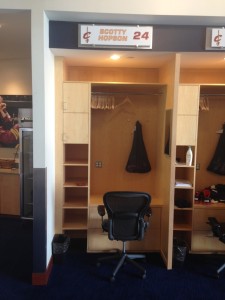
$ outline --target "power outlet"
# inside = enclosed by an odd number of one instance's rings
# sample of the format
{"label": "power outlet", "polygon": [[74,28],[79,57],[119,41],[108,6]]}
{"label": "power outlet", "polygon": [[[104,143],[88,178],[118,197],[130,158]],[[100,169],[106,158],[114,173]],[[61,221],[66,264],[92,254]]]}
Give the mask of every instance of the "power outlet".
{"label": "power outlet", "polygon": [[95,161],[95,167],[98,168],[102,168],[102,161]]}
{"label": "power outlet", "polygon": [[200,170],[200,163],[197,163],[196,166],[196,170]]}

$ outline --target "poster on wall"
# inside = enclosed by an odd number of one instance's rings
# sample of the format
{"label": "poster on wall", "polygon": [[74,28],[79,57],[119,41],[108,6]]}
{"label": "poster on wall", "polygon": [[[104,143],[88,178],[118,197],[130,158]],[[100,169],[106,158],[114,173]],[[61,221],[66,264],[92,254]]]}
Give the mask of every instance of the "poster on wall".
{"label": "poster on wall", "polygon": [[6,109],[6,104],[2,96],[0,96],[0,148],[1,146],[6,147],[15,147],[19,142],[19,125],[16,123],[15,123],[13,118],[11,117]]}
{"label": "poster on wall", "polygon": [[1,95],[0,98],[0,148],[3,147],[8,148],[12,148],[16,147],[19,143],[19,127],[32,127],[32,96],[28,95],[18,95],[20,96],[12,95]]}
{"label": "poster on wall", "polygon": [[95,47],[99,47],[108,48],[106,47],[115,48],[129,48],[152,49],[152,44],[153,28],[150,26],[135,26],[113,25],[106,25],[84,24],[79,24],[79,36],[78,47],[88,47],[92,48]]}

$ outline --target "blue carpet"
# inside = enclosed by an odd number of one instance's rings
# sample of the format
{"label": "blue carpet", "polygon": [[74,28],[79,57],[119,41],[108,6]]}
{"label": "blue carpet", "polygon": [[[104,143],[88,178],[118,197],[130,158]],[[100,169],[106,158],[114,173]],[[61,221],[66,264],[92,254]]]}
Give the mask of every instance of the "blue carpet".
{"label": "blue carpet", "polygon": [[[47,299],[62,300],[96,300],[104,299],[131,300],[141,299],[158,300],[162,299],[173,300],[179,299],[198,300],[217,300],[225,298],[225,274],[221,274],[219,279],[213,277],[216,269],[225,259],[225,257],[208,255],[188,255],[184,265],[169,271],[165,268],[163,261],[158,253],[152,253],[147,255],[147,260],[145,264],[147,269],[147,278],[142,280],[139,276],[138,271],[128,264],[123,267],[118,274],[115,282],[111,283],[109,279],[113,268],[112,264],[103,264],[99,267],[96,266],[96,261],[100,254],[89,254],[85,253],[86,246],[85,241],[77,240],[73,240],[61,264],[54,264],[52,272],[47,286],[32,286],[30,280],[31,276],[30,272],[31,268],[30,260],[30,256],[22,258],[22,246],[19,252],[18,261],[10,264],[8,269],[5,267],[0,269],[0,300],[34,300],[38,299],[43,300]],[[29,248],[24,241],[28,240],[27,236],[21,244]],[[17,251],[18,246],[11,249],[11,253]],[[5,262],[1,260],[1,268]]]}

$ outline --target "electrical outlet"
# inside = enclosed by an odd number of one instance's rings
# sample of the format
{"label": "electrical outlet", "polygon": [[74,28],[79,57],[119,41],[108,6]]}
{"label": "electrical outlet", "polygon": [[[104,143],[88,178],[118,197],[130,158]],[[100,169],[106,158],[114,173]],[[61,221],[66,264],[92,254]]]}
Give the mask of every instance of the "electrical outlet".
{"label": "electrical outlet", "polygon": [[102,161],[95,161],[95,167],[98,168],[102,168]]}
{"label": "electrical outlet", "polygon": [[196,170],[200,170],[200,163],[197,163],[196,166]]}

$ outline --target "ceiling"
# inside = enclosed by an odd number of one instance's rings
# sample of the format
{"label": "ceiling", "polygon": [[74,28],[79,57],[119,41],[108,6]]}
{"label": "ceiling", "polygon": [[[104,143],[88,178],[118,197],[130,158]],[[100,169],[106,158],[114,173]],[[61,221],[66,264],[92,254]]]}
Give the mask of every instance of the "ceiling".
{"label": "ceiling", "polygon": [[[117,61],[113,61],[109,59],[110,55],[116,52],[111,50],[78,50],[56,49],[52,50],[55,55],[64,56],[67,64],[71,65],[82,66],[115,67],[121,67],[158,68],[171,58],[172,53],[164,53],[148,51],[120,51],[121,59]],[[0,10],[0,60],[15,59],[26,59],[31,57],[31,15],[29,11]],[[170,16],[159,17],[145,16],[141,16],[133,18],[129,15],[97,14],[80,13],[78,14],[69,12],[65,13],[51,12],[47,12],[47,16],[52,20],[72,21],[76,20],[76,22],[87,20],[90,22],[103,22],[107,23],[107,19],[119,23],[132,23],[131,20],[135,20],[135,23],[144,24],[148,23],[155,24],[159,23],[162,24],[182,24],[185,22],[186,25],[205,25],[205,24],[214,26],[222,23],[222,19],[218,17],[205,18],[201,17],[196,18],[192,17]],[[182,68],[225,68],[225,53],[223,52],[189,53],[182,53],[181,64]]]}

